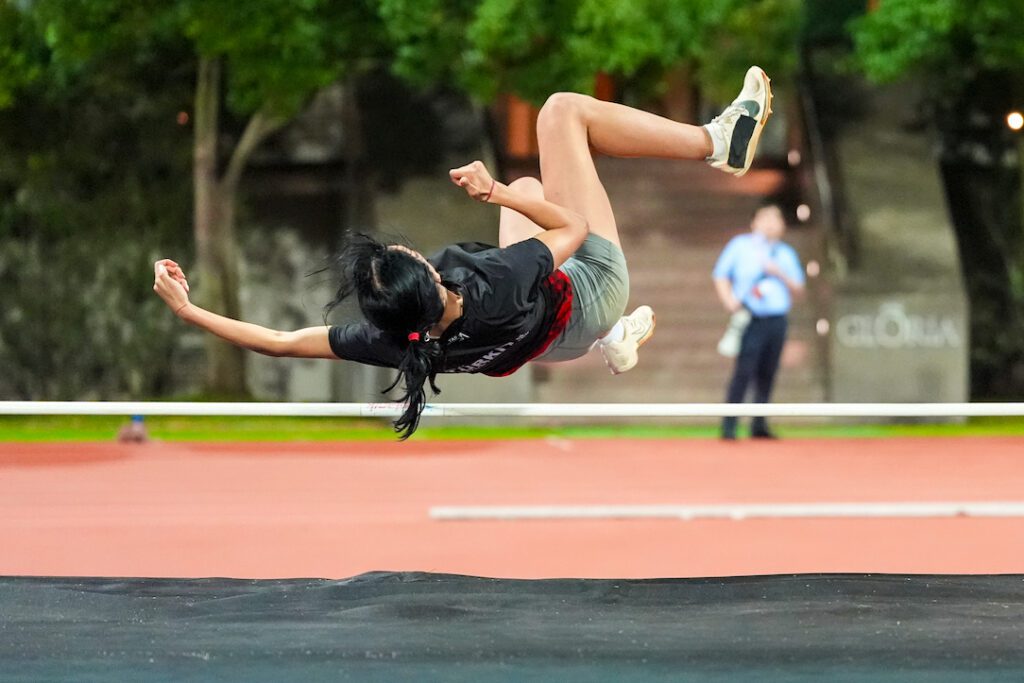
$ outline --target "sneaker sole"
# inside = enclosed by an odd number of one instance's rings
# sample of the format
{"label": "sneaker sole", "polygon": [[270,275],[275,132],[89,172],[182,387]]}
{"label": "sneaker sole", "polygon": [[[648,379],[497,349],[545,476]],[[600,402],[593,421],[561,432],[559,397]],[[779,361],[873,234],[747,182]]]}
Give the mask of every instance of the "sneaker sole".
{"label": "sneaker sole", "polygon": [[656,325],[656,316],[652,311],[651,323],[651,327],[641,339],[637,342],[639,347],[646,343],[653,335]]}
{"label": "sneaker sole", "polygon": [[761,134],[772,113],[772,104],[773,96],[770,84],[771,80],[763,70],[761,70],[761,75],[766,92],[765,109],[764,117],[760,120],[755,128],[748,145],[746,158],[744,167],[734,172],[735,177],[742,177],[748,172],[753,162],[756,152]]}

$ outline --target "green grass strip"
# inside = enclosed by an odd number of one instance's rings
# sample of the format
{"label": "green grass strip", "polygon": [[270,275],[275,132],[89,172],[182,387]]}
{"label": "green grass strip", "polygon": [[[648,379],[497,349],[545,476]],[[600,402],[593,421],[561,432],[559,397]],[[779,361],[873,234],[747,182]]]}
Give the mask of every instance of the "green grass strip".
{"label": "green grass strip", "polygon": [[[144,421],[151,438],[168,441],[270,442],[308,441],[387,441],[396,439],[387,420],[348,418],[243,417],[177,417],[151,416]],[[472,440],[535,439],[547,437],[582,439],[632,438],[643,439],[713,438],[718,435],[717,423],[661,420],[650,424],[583,424],[533,425],[520,423],[507,425],[481,424],[426,424],[414,435],[413,440]],[[975,418],[961,422],[923,423],[853,423],[830,421],[774,422],[776,431],[784,438],[881,438],[899,436],[1024,436],[1024,418]],[[0,416],[0,442],[63,442],[108,441],[114,439],[120,426],[127,423],[127,418],[104,416]]]}

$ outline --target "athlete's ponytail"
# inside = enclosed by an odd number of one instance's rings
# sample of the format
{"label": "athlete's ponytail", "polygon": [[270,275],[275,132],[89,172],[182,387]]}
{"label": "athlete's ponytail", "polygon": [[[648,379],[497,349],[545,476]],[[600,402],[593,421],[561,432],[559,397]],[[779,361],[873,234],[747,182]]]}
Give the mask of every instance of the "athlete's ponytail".
{"label": "athlete's ponytail", "polygon": [[426,400],[425,386],[428,382],[433,393],[440,393],[435,383],[436,374],[441,368],[443,353],[438,341],[429,339],[427,331],[442,318],[444,307],[437,285],[426,264],[404,250],[390,247],[364,234],[352,234],[348,239],[338,260],[341,267],[341,281],[335,297],[326,308],[328,312],[355,292],[361,310],[368,322],[394,338],[396,344],[405,346],[395,381],[382,392],[388,393],[402,383],[403,395],[398,399],[405,404],[405,411],[393,424],[403,441],[417,429]]}
{"label": "athlete's ponytail", "polygon": [[436,385],[436,368],[440,365],[442,353],[440,345],[437,340],[427,340],[425,333],[414,332],[409,335],[404,355],[398,367],[398,372],[393,383],[385,389],[384,393],[391,391],[402,381],[405,394],[398,399],[406,404],[406,408],[402,415],[394,422],[395,431],[400,433],[403,440],[407,438],[417,429],[422,411],[426,403],[426,395],[425,386],[428,382],[433,393],[437,395],[441,391]]}

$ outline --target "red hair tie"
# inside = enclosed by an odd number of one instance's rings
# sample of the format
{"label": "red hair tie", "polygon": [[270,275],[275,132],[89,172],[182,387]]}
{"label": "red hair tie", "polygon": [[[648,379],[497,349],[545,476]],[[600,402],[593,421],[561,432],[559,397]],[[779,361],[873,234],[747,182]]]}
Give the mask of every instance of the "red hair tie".
{"label": "red hair tie", "polygon": [[420,341],[420,333],[418,332],[411,332],[408,336],[408,341],[411,342],[415,342]]}

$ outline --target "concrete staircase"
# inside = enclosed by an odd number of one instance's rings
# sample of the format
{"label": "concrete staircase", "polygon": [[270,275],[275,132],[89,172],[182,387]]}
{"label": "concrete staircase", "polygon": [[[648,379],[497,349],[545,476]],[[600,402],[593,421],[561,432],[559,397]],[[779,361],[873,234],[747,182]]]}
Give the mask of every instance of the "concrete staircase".
{"label": "concrete staircase", "polygon": [[[626,375],[610,376],[598,351],[571,363],[533,366],[539,402],[721,402],[733,364],[714,350],[728,320],[716,298],[710,274],[719,253],[731,236],[747,231],[751,212],[762,196],[777,192],[785,181],[784,171],[756,169],[740,180],[698,164],[642,160],[600,159],[599,169],[615,210],[631,276],[630,310],[643,303],[654,307],[658,325],[654,337],[642,348],[640,364]],[[827,316],[827,289],[820,280],[810,280],[807,299],[796,305],[791,321],[790,338],[776,386],[775,401],[821,401],[826,399],[826,347],[815,331],[815,320]],[[822,263],[822,235],[812,222],[788,230],[786,240],[798,250],[805,265],[810,259]]]}

